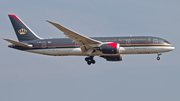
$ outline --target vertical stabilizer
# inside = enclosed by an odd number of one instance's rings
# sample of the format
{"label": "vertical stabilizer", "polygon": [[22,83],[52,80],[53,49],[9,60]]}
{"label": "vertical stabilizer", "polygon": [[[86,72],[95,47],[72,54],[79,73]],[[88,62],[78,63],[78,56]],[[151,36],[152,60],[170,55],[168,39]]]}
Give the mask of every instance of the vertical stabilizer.
{"label": "vertical stabilizer", "polygon": [[8,15],[14,28],[14,29],[19,41],[21,42],[22,41],[29,41],[38,39],[42,39],[36,35],[28,26],[24,23],[15,15],[9,15],[11,14]]}

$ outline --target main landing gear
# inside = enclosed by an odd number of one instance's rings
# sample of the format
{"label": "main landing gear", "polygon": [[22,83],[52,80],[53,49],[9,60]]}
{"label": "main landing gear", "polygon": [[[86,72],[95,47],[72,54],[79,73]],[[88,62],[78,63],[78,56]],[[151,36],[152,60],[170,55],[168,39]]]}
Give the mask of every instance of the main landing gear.
{"label": "main landing gear", "polygon": [[160,60],[160,57],[159,56],[163,54],[161,53],[157,53],[157,60]]}
{"label": "main landing gear", "polygon": [[86,57],[85,60],[89,66],[90,65],[92,64],[90,63],[95,64],[95,60],[94,59],[93,60],[94,56],[88,56],[90,57]]}

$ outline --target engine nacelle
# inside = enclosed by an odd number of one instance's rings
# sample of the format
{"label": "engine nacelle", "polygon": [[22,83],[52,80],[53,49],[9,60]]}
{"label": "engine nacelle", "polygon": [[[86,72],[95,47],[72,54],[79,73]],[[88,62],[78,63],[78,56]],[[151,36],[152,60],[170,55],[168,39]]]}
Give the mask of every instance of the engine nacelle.
{"label": "engine nacelle", "polygon": [[122,55],[115,55],[111,56],[100,56],[106,59],[108,61],[122,61],[123,58]]}
{"label": "engine nacelle", "polygon": [[100,50],[103,52],[101,53],[108,54],[119,54],[120,52],[120,44],[118,43],[109,43],[101,45]]}

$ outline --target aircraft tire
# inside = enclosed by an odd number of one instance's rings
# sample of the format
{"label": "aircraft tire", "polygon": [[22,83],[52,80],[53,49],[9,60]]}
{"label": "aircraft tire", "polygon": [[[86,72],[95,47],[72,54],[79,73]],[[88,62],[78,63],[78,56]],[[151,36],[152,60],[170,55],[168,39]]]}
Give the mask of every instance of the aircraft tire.
{"label": "aircraft tire", "polygon": [[157,60],[160,60],[160,57],[157,57]]}
{"label": "aircraft tire", "polygon": [[89,61],[89,57],[87,57],[86,56],[85,61]]}
{"label": "aircraft tire", "polygon": [[94,64],[95,64],[95,60],[92,60],[91,63]]}
{"label": "aircraft tire", "polygon": [[87,61],[87,64],[90,65],[91,65],[91,61]]}

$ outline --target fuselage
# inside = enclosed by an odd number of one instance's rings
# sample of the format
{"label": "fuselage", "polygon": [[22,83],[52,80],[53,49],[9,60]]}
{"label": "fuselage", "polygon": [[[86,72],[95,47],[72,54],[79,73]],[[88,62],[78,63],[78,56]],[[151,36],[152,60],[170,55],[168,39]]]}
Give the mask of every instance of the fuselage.
{"label": "fuselage", "polygon": [[38,36],[21,20],[15,15],[9,14],[9,17],[13,26],[15,32],[19,41],[20,42],[9,39],[4,39],[4,40],[9,42],[13,45],[9,45],[9,47],[20,50],[28,52],[47,55],[56,56],[87,56],[85,59],[88,65],[95,64],[94,56],[99,56],[107,60],[108,61],[122,61],[123,59],[123,54],[153,54],[157,53],[157,60],[160,60],[160,57],[159,57],[162,53],[167,52],[174,50],[174,49],[173,45],[166,40],[161,38],[155,37],[145,36],[141,36],[119,37],[90,37],[90,38],[83,35],[77,33],[66,28],[59,24],[46,20],[46,21],[54,26],[58,29],[62,31],[64,35],[65,35],[69,38],[54,38],[44,39]]}
{"label": "fuselage", "polygon": [[[106,43],[112,42],[115,43],[119,43],[120,45],[120,54],[147,54],[162,53],[171,51],[174,49],[173,45],[166,40],[161,38],[156,37],[144,36],[133,36],[131,37],[91,37],[92,39],[100,41]],[[78,44],[72,41],[71,39],[67,38],[50,38],[48,39],[40,39],[29,41],[25,41],[22,43],[26,43],[32,45],[32,47],[27,47],[29,48],[18,46],[10,45],[9,47],[24,51],[41,54],[47,55],[60,56],[66,56],[70,55],[81,56],[85,56],[89,55],[85,52],[82,52],[81,49]],[[101,56],[106,55],[115,55],[113,54],[104,54],[100,52],[94,52],[90,55],[93,56],[97,56],[95,55]]]}

